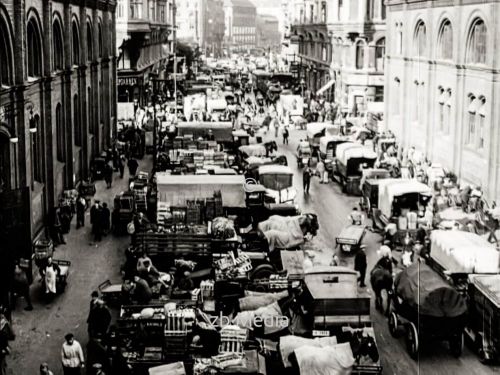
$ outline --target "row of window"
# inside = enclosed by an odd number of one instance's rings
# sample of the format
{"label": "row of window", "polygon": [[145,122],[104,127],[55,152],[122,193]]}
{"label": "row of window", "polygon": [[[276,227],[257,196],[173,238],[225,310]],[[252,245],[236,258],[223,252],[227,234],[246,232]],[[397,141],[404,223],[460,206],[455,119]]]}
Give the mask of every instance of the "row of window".
{"label": "row of window", "polygon": [[[466,39],[466,62],[472,64],[485,64],[487,55],[487,29],[483,20],[478,18],[473,22]],[[445,19],[441,24],[439,29],[437,47],[437,58],[444,60],[452,60],[454,52],[453,37],[453,29],[450,19]],[[429,53],[428,38],[426,24],[420,19],[415,28],[415,32],[413,42],[413,55],[420,57],[429,57]],[[403,24],[399,22],[395,24],[395,41],[394,49],[396,54],[403,55]]]}
{"label": "row of window", "polygon": [[255,27],[247,27],[233,26],[233,34],[238,34],[242,35],[247,34],[255,34]]}

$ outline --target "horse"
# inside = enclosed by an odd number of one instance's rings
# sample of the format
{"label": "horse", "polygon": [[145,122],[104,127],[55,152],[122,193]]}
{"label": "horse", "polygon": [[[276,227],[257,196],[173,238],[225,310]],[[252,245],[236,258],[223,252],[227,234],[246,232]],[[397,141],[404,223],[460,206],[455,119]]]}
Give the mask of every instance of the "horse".
{"label": "horse", "polygon": [[383,304],[382,291],[385,290],[388,296],[388,301],[386,309],[384,314],[388,315],[390,306],[389,300],[393,293],[393,287],[392,264],[393,260],[387,257],[381,257],[370,273],[370,282],[373,290],[375,294],[375,304],[377,309],[381,311],[383,310],[382,306]]}
{"label": "horse", "polygon": [[[374,337],[370,335],[365,335],[364,329],[347,329],[338,336],[337,335],[338,344],[334,345],[316,346],[305,345],[295,349],[287,358],[292,367],[291,371],[285,372],[288,374],[301,374],[301,368],[312,366],[321,374],[321,370],[326,375],[344,374],[346,370],[351,369],[354,365],[359,364],[361,357],[369,357],[373,363],[378,363],[380,356]],[[303,360],[306,359],[307,363]]]}

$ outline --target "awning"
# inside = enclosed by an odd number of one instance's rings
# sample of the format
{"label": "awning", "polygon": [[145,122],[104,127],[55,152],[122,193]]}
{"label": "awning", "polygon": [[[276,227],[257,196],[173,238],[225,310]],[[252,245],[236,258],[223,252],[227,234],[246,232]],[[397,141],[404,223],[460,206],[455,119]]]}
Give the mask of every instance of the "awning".
{"label": "awning", "polygon": [[323,93],[335,84],[335,79],[331,79],[331,80],[317,91],[316,95],[319,95]]}

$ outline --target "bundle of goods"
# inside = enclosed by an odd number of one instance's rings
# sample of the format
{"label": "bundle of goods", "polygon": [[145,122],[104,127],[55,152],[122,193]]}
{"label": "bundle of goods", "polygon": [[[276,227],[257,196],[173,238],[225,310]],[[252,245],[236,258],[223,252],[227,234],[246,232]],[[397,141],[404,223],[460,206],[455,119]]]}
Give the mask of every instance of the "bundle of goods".
{"label": "bundle of goods", "polygon": [[441,266],[449,273],[464,273],[468,274],[473,273],[483,274],[490,273],[495,274],[499,272],[499,265],[500,259],[499,252],[495,246],[477,234],[461,231],[450,231],[436,230],[431,233],[431,258]]}
{"label": "bundle of goods", "polygon": [[212,222],[211,228],[212,234],[214,238],[219,239],[225,240],[232,239],[236,237],[236,233],[233,220],[223,217],[216,217]]}
{"label": "bundle of goods", "polygon": [[248,333],[247,329],[238,327],[238,326],[227,325],[222,328],[220,332],[221,344],[219,350],[222,353],[243,353],[243,345],[247,338]]}
{"label": "bundle of goods", "polygon": [[238,255],[236,258],[232,251],[222,258],[215,262],[215,267],[216,279],[220,280],[233,278],[242,277],[246,276],[249,271],[252,270],[252,266],[250,258],[244,253],[238,250]]}
{"label": "bundle of goods", "polygon": [[188,335],[191,331],[196,318],[194,309],[186,308],[177,308],[176,303],[167,303],[164,308],[166,317],[165,330],[165,343],[164,347],[167,355],[181,355],[185,353],[189,344],[188,339]]}

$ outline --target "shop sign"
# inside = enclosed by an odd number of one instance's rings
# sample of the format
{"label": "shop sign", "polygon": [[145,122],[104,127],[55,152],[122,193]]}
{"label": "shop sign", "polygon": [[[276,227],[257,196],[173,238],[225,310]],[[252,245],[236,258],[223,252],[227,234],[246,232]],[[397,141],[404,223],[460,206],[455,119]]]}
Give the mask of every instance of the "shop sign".
{"label": "shop sign", "polygon": [[138,85],[138,78],[136,77],[124,77],[122,78],[118,78],[118,86],[134,86]]}

